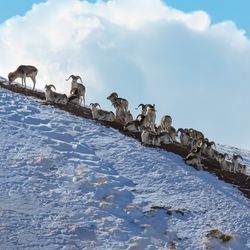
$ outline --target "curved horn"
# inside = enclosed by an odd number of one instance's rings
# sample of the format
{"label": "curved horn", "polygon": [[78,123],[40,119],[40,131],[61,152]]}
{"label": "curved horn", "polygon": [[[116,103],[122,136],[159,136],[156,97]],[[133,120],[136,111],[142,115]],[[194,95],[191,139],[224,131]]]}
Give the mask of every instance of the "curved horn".
{"label": "curved horn", "polygon": [[56,88],[53,84],[49,84],[51,85],[48,85],[48,87],[53,88],[56,90]]}
{"label": "curved horn", "polygon": [[64,79],[67,81],[71,78],[72,78],[76,77],[74,75],[70,75],[68,79]]}
{"label": "curved horn", "polygon": [[137,121],[139,117],[143,117],[142,116],[140,113],[136,118]]}
{"label": "curved horn", "polygon": [[99,103],[90,103],[89,106],[95,107],[99,106],[100,107]]}
{"label": "curved horn", "polygon": [[241,155],[236,154],[232,156],[235,157],[237,159],[241,159],[243,162],[243,159]]}
{"label": "curved horn", "polygon": [[140,107],[142,107],[142,109],[146,106],[143,104],[139,104],[137,108],[135,108],[136,110]]}
{"label": "curved horn", "polygon": [[82,82],[80,83],[84,83],[82,81],[82,79],[80,76],[76,76],[76,80],[78,80],[78,79]]}

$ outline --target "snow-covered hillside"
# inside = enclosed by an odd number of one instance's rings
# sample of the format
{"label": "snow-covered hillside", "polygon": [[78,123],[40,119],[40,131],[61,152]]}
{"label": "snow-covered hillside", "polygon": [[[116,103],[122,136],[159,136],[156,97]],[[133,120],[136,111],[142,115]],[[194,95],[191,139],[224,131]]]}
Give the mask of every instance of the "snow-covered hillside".
{"label": "snow-covered hillside", "polygon": [[[0,241],[0,249],[62,249],[66,250],[81,249],[217,249],[250,249],[250,203],[237,188],[216,179],[216,177],[206,172],[198,171],[186,165],[180,157],[159,149],[146,148],[134,139],[126,137],[115,130],[106,128],[92,121],[76,117],[52,107],[43,105],[34,99],[0,89]],[[216,240],[210,240],[205,236],[211,229],[217,229],[234,237],[231,241],[223,243]],[[242,154],[248,163],[250,162],[250,152],[244,150]],[[221,146],[221,150],[231,153],[234,149]]]}

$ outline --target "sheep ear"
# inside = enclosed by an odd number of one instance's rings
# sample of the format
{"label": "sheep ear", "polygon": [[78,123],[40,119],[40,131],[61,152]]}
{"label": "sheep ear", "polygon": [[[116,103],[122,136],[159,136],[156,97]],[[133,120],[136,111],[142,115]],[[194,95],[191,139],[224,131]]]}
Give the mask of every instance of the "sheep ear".
{"label": "sheep ear", "polygon": [[238,158],[236,159],[241,159],[243,162],[243,157],[240,155],[234,155]]}

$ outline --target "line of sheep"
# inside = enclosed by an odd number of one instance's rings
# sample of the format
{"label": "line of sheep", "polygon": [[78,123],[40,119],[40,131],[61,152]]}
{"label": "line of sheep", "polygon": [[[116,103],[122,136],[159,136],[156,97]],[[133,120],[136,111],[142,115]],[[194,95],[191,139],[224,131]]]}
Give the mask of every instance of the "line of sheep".
{"label": "line of sheep", "polygon": [[[89,105],[92,114],[92,118],[96,120],[107,121],[115,121],[120,123],[124,126],[124,130],[131,132],[140,132],[142,143],[145,145],[159,146],[165,144],[178,143],[177,138],[179,138],[179,142],[186,147],[191,152],[183,160],[188,164],[194,166],[201,171],[204,167],[201,160],[208,159],[218,162],[217,163],[222,170],[237,173],[247,174],[247,167],[244,165],[239,163],[239,159],[244,160],[240,155],[234,154],[230,160],[229,155],[220,153],[216,149],[215,143],[204,137],[203,133],[192,128],[188,129],[179,128],[177,131],[172,125],[172,118],[168,115],[163,116],[158,127],[156,124],[156,112],[155,105],[147,104],[140,104],[136,109],[141,108],[141,113],[134,119],[128,108],[128,102],[126,99],[119,97],[117,93],[114,92],[106,98],[110,100],[116,112],[101,110],[99,103],[92,103]],[[45,85],[45,97],[47,102],[62,104],[66,105],[70,103],[77,105],[85,104],[85,97],[86,89],[80,76],[71,75],[66,81],[71,80],[71,90],[69,96],[55,92],[56,88],[53,84]],[[13,72],[9,73],[8,77],[10,85],[16,78],[22,78],[22,87],[24,83],[26,89],[26,77],[30,77],[33,82],[33,90],[35,89],[36,77],[38,71],[36,67],[28,65],[21,65]],[[78,80],[82,81],[79,84]]]}

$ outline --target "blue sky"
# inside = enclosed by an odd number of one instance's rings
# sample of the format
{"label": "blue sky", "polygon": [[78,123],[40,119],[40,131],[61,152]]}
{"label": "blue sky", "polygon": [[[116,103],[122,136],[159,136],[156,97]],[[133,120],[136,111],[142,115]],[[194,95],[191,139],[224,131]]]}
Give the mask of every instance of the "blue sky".
{"label": "blue sky", "polygon": [[247,10],[250,9],[250,5],[247,1],[193,0],[169,0],[165,2],[158,0],[119,0],[94,4],[72,0],[51,0],[34,8],[25,15],[35,1],[27,0],[0,1],[0,23],[13,16],[10,22],[0,24],[0,51],[1,55],[0,68],[0,76],[6,77],[9,72],[21,64],[35,65],[39,70],[37,87],[42,90],[45,84],[55,84],[59,92],[68,93],[70,86],[65,80],[71,74],[81,75],[86,85],[87,92],[86,103],[99,102],[104,109],[113,109],[105,97],[115,90],[120,96],[128,99],[131,112],[137,116],[135,108],[141,103],[156,103],[157,115],[158,122],[163,115],[172,115],[174,127],[194,128],[200,130],[210,139],[218,143],[250,149],[250,137],[248,132],[250,125],[249,109],[250,105],[250,39],[244,35],[241,29],[249,30]]}
{"label": "blue sky", "polygon": [[[31,7],[33,3],[38,3],[43,1],[39,0],[6,0],[8,1],[3,0],[1,1],[0,2],[0,11],[1,9],[0,18],[0,23],[13,16],[20,15],[24,15]],[[45,2],[44,0],[43,2]]]}
{"label": "blue sky", "polygon": [[[211,17],[213,23],[220,22],[226,20],[233,20],[240,29],[244,29],[247,33],[248,38],[249,37],[250,31],[250,17],[249,13],[250,7],[250,0],[165,0],[166,3],[171,6],[178,9],[189,12],[189,11],[202,10],[206,11]],[[9,0],[5,1],[0,1],[0,7],[1,11],[0,18],[0,23],[13,16],[18,15],[24,15],[26,11],[30,9],[33,3],[45,2],[46,0]],[[96,2],[93,0],[89,0],[89,2]]]}
{"label": "blue sky", "polygon": [[211,17],[213,23],[221,22],[225,20],[233,20],[240,29],[244,29],[247,33],[249,38],[250,30],[250,17],[249,13],[250,7],[250,0],[165,0],[171,6],[184,11],[188,11],[203,10],[207,12]]}

